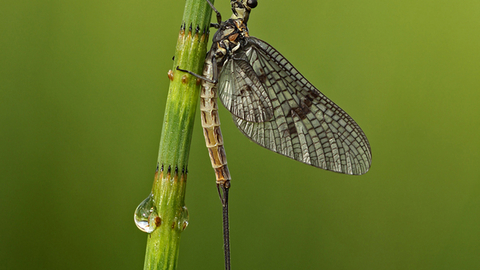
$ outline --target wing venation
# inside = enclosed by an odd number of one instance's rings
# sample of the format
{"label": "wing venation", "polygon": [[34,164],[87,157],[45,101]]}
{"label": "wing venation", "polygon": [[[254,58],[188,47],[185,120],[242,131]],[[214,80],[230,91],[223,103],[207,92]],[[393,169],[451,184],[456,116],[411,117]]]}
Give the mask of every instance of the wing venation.
{"label": "wing venation", "polygon": [[341,173],[358,175],[366,173],[369,169],[371,164],[371,153],[370,146],[365,134],[354,120],[343,110],[324,95],[317,89],[286,59],[275,49],[267,43],[254,37],[246,37],[246,43],[227,63],[222,69],[219,84],[219,93],[226,108],[232,112],[234,121],[238,128],[253,141],[266,148],[301,162],[317,167]]}
{"label": "wing venation", "polygon": [[273,116],[273,111],[271,102],[266,92],[264,87],[251,66],[248,62],[242,59],[230,59],[222,68],[219,79],[218,88],[219,98],[227,109],[235,116],[250,122],[262,122],[270,120]]}

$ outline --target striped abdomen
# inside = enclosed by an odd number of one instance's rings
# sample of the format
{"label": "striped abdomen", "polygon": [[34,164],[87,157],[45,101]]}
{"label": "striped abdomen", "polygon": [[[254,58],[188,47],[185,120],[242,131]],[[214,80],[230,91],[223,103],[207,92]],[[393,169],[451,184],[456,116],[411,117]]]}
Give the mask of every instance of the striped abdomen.
{"label": "striped abdomen", "polygon": [[[212,165],[215,171],[217,184],[229,186],[229,184],[231,177],[227,165],[226,155],[223,144],[224,144],[220,126],[220,120],[218,115],[217,94],[216,84],[203,80],[200,98],[200,105],[202,126],[206,143],[209,153]],[[206,78],[212,80],[214,76],[212,58],[207,57],[205,64],[203,75]]]}

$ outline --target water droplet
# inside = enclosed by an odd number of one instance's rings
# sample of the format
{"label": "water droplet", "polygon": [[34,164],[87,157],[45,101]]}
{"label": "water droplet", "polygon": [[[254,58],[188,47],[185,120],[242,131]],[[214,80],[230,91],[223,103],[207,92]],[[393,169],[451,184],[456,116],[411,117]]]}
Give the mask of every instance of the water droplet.
{"label": "water droplet", "polygon": [[135,211],[134,218],[136,226],[142,231],[148,233],[152,233],[161,223],[161,219],[158,215],[154,203],[153,194],[150,194],[146,199],[139,204]]}
{"label": "water droplet", "polygon": [[179,221],[178,222],[178,228],[183,231],[184,230],[185,230],[189,223],[188,222],[189,218],[189,214],[188,210],[186,206],[183,206],[182,209]]}

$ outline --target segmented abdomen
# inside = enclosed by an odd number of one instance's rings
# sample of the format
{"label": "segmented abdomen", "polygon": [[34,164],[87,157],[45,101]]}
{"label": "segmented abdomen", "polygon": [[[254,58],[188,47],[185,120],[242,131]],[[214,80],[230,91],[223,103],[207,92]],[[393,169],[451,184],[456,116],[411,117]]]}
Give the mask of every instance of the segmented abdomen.
{"label": "segmented abdomen", "polygon": [[[226,155],[223,144],[223,139],[220,127],[220,120],[218,115],[217,94],[216,84],[204,80],[202,84],[202,88],[200,96],[200,105],[202,126],[204,134],[206,145],[208,149],[212,165],[215,171],[217,184],[228,185],[231,178],[227,164]],[[208,79],[213,80],[213,65],[210,59],[206,59],[203,76]]]}

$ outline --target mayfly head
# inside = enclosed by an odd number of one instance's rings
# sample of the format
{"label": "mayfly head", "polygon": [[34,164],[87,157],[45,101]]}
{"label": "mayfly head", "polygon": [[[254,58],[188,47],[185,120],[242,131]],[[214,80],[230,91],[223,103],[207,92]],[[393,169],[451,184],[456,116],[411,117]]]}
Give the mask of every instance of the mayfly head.
{"label": "mayfly head", "polygon": [[248,20],[251,9],[256,7],[258,3],[257,0],[231,0],[232,11],[233,13],[231,19],[241,19],[246,23]]}

